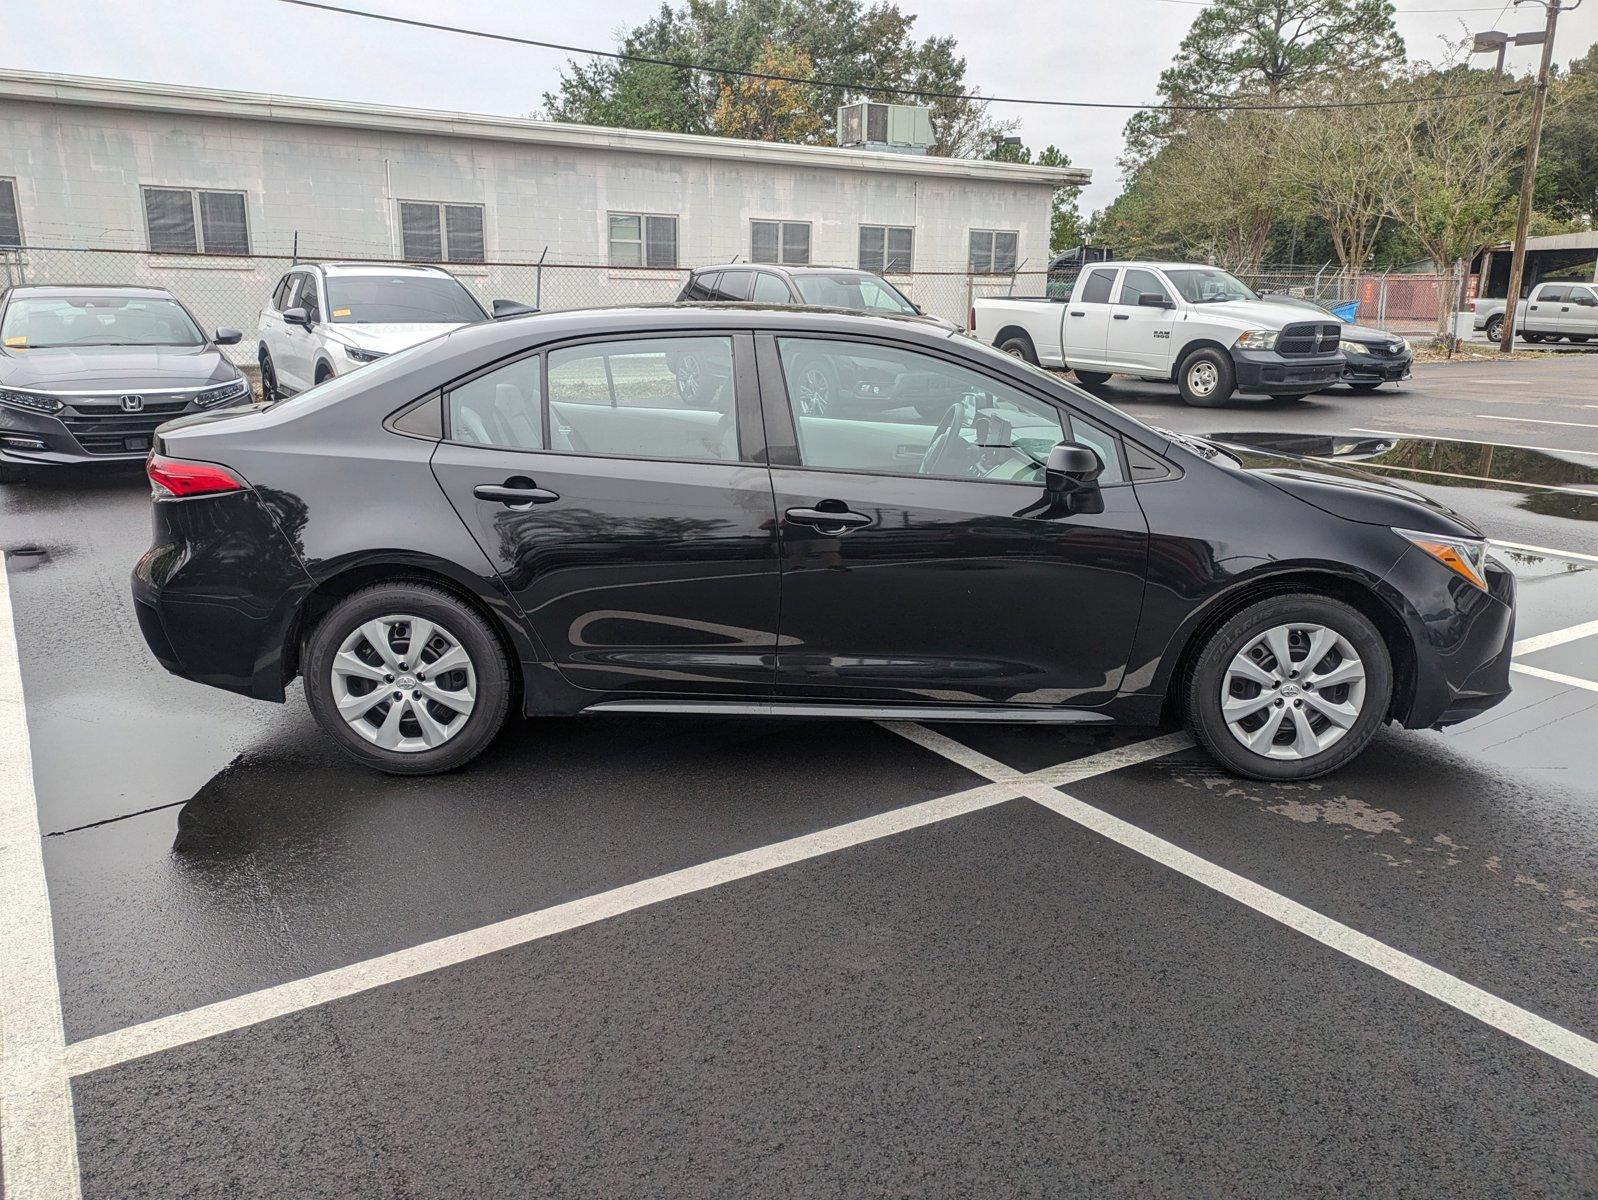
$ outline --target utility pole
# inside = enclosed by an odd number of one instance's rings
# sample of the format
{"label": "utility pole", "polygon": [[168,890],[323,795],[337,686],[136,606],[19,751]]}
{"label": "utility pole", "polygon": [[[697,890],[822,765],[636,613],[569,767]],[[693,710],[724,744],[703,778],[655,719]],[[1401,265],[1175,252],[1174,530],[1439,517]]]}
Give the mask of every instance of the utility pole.
{"label": "utility pole", "polygon": [[1533,202],[1542,124],[1558,19],[1561,12],[1576,10],[1584,0],[1566,4],[1559,0],[1515,0],[1516,7],[1527,2],[1542,4],[1546,11],[1546,23],[1540,65],[1535,86],[1531,119],[1503,325],[1499,350],[1505,354],[1512,352],[1525,265],[1526,243]]}

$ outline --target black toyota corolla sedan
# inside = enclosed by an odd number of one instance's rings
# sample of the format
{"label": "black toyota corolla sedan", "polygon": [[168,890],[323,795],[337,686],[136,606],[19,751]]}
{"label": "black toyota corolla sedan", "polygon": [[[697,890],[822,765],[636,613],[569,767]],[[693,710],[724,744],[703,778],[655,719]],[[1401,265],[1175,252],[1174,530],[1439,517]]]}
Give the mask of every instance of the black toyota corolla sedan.
{"label": "black toyota corolla sedan", "polygon": [[[814,310],[669,307],[559,313],[468,326],[274,405],[185,417],[160,428],[148,469],[155,497],[154,543],[132,573],[138,619],[154,655],[173,673],[277,702],[298,675],[320,725],[350,755],[381,770],[415,775],[458,767],[480,752],[514,711],[538,717],[649,712],[1084,724],[1184,719],[1227,769],[1263,779],[1306,779],[1349,762],[1385,721],[1430,728],[1465,720],[1508,694],[1514,585],[1472,524],[1409,491],[1353,472],[1180,438],[1155,430],[1016,358],[913,321]],[[795,366],[818,359],[892,379],[903,408],[839,415],[807,415],[794,401]],[[684,399],[670,363],[687,351],[713,365],[714,388]],[[933,420],[916,413],[915,381],[958,398]]]}
{"label": "black toyota corolla sedan", "polygon": [[240,341],[240,331],[223,328],[208,338],[184,305],[165,288],[86,286],[16,286],[0,295],[0,482],[21,482],[30,471],[73,462],[139,461],[148,455],[155,427],[174,416],[245,402],[251,398],[250,384],[217,348]]}

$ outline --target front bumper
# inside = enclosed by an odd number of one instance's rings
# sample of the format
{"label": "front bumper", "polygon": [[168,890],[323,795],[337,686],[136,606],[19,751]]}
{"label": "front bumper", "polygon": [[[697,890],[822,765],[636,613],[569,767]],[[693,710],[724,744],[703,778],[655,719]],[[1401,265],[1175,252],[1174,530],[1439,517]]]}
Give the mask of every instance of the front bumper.
{"label": "front bumper", "polygon": [[1342,381],[1345,368],[1345,360],[1341,351],[1325,355],[1286,357],[1275,351],[1244,350],[1234,347],[1231,351],[1235,372],[1237,391],[1245,393],[1282,394],[1301,393],[1306,394]]}
{"label": "front bumper", "polygon": [[1396,358],[1388,358],[1371,355],[1346,354],[1343,381],[1351,383],[1372,383],[1397,382],[1409,379],[1412,375],[1413,354],[1405,354]]}
{"label": "front bumper", "polygon": [[215,411],[253,402],[253,392],[246,392],[235,400],[206,409],[187,399],[150,400],[141,411],[129,413],[107,402],[75,402],[54,414],[37,413],[0,405],[0,461],[21,465],[46,466],[86,463],[136,462],[144,460],[151,450],[156,429],[165,422],[196,412]]}

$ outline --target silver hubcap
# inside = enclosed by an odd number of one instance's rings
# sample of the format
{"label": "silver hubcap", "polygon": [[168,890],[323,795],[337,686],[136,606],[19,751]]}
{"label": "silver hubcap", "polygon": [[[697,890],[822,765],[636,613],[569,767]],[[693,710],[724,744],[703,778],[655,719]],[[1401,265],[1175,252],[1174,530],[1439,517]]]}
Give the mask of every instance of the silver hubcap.
{"label": "silver hubcap", "polygon": [[1350,642],[1335,630],[1314,623],[1292,623],[1269,629],[1248,641],[1229,664],[1220,685],[1221,712],[1233,736],[1252,752],[1275,759],[1301,760],[1323,752],[1340,740],[1360,717],[1367,691],[1364,666]]}
{"label": "silver hubcap", "polygon": [[363,738],[382,749],[411,754],[441,746],[466,726],[476,703],[476,676],[470,657],[451,632],[425,618],[397,613],[368,621],[351,632],[340,646],[331,669],[333,697],[341,717]]}
{"label": "silver hubcap", "polygon": [[1188,372],[1188,384],[1191,391],[1198,396],[1207,396],[1215,391],[1219,383],[1219,373],[1215,365],[1207,360],[1194,365]]}
{"label": "silver hubcap", "polygon": [[818,368],[812,367],[801,374],[797,389],[801,412],[806,415],[824,415],[830,405],[830,382],[825,372]]}

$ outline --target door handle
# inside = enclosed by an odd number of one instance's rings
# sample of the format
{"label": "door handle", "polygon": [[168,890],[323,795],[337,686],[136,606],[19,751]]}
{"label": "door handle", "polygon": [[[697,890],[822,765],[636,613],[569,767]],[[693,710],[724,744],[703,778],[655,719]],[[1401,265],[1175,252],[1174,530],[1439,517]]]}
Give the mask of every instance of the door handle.
{"label": "door handle", "polygon": [[502,503],[510,507],[523,508],[533,505],[551,503],[561,499],[557,493],[534,485],[528,480],[524,486],[516,486],[510,481],[505,485],[477,485],[473,494],[479,500]]}
{"label": "door handle", "polygon": [[1115,314],[1112,319],[1119,321],[1126,321],[1130,319],[1129,314]]}
{"label": "door handle", "polygon": [[794,508],[786,510],[784,517],[787,522],[826,531],[847,531],[872,525],[875,521],[867,515],[846,510],[830,511],[814,508]]}
{"label": "door handle", "polygon": [[1082,311],[1072,311],[1068,313],[1070,317],[1082,317],[1086,316],[1086,313]]}

